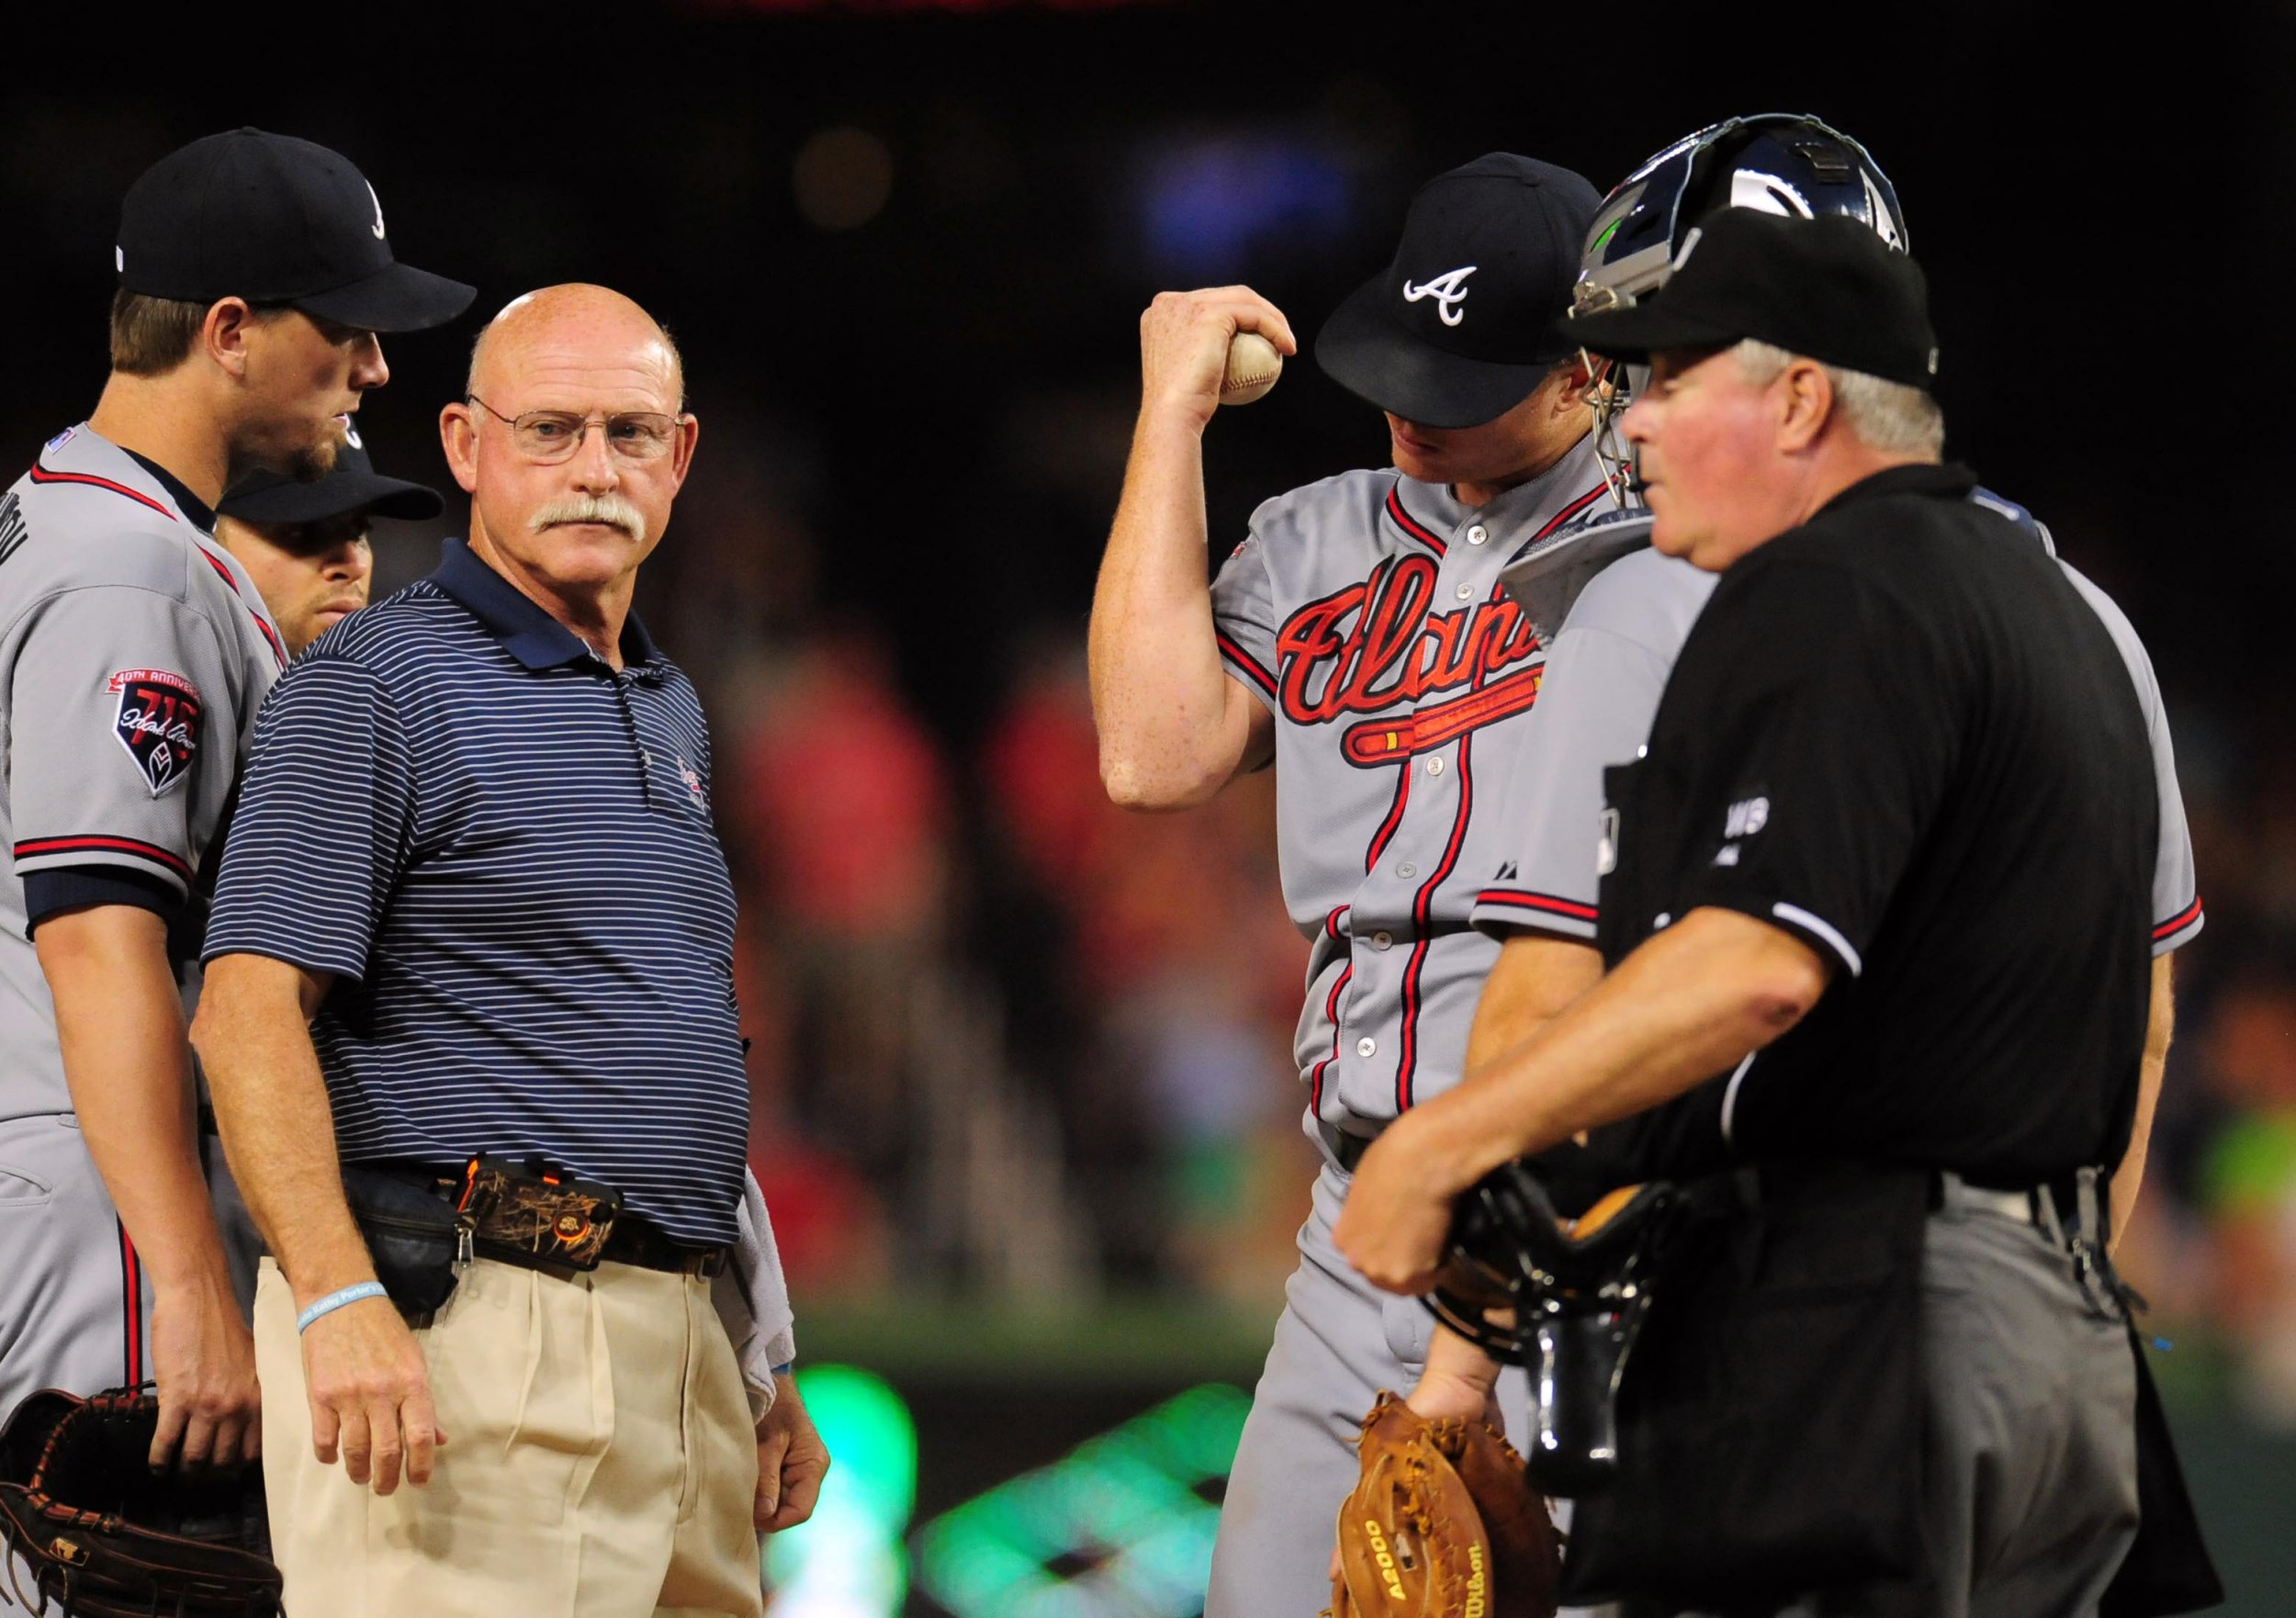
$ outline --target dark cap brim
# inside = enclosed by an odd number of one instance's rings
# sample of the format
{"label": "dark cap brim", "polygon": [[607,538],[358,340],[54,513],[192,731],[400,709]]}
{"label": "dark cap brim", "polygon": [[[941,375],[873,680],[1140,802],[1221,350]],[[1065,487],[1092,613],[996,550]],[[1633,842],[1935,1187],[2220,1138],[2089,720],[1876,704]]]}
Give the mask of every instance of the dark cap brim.
{"label": "dark cap brim", "polygon": [[442,495],[426,486],[366,471],[347,469],[310,483],[262,477],[252,486],[229,493],[217,508],[219,513],[247,522],[273,524],[312,522],[360,511],[388,519],[422,521],[438,517],[445,508]]}
{"label": "dark cap brim", "polygon": [[477,295],[475,287],[395,262],[374,275],[339,287],[291,298],[293,305],[310,313],[365,331],[389,333],[422,331],[448,323],[467,309]]}
{"label": "dark cap brim", "polygon": [[1377,408],[1420,425],[1447,429],[1474,427],[1503,414],[1527,398],[1569,349],[1558,343],[1553,358],[1525,363],[1488,361],[1455,354],[1431,346],[1396,325],[1386,316],[1388,275],[1384,272],[1357,288],[1327,320],[1313,342],[1313,354],[1320,368],[1340,386]]}
{"label": "dark cap brim", "polygon": [[1647,362],[1652,353],[1726,346],[1739,342],[1747,334],[1718,320],[1670,313],[1662,297],[1628,307],[1566,317],[1560,324],[1567,337],[1593,354],[1633,363]]}

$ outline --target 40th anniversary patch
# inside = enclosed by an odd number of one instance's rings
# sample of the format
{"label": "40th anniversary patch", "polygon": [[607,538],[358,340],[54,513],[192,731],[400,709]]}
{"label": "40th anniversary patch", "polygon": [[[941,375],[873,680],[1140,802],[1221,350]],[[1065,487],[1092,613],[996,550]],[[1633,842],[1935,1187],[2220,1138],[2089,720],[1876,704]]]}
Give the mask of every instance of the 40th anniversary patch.
{"label": "40th anniversary patch", "polygon": [[118,671],[111,676],[107,689],[117,695],[113,731],[142,773],[154,797],[160,796],[189,774],[198,748],[203,704],[196,687],[185,676],[165,670],[141,669]]}

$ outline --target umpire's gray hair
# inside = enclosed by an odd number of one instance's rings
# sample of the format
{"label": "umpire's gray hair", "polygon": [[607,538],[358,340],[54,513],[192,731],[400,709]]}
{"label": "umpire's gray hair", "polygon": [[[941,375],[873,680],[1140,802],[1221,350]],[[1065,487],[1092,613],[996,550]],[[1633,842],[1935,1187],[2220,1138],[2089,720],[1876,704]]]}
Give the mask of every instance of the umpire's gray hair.
{"label": "umpire's gray hair", "polygon": [[[1818,363],[1828,377],[1845,422],[1863,444],[1876,451],[1935,460],[1942,455],[1945,422],[1940,405],[1924,390],[1868,374]],[[1736,344],[1735,352],[1742,377],[1754,387],[1767,386],[1798,357],[1790,351],[1750,338]]]}

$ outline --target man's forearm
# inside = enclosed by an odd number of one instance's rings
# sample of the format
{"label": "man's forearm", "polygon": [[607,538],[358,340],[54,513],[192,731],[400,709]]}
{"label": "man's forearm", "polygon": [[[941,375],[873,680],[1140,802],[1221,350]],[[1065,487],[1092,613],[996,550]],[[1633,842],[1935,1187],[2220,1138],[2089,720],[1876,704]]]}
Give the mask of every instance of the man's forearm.
{"label": "man's forearm", "polygon": [[2110,1243],[2117,1244],[2133,1213],[2140,1190],[2174,1025],[2172,953],[2156,958],[2153,963],[2146,1037],[2140,1066],[2140,1085],[2128,1150],[2112,1177],[2110,1188]]}
{"label": "man's forearm", "polygon": [[1117,802],[1138,807],[1176,806],[1207,798],[1231,777],[1241,761],[1243,741],[1226,673],[1218,652],[1208,575],[1200,426],[1182,411],[1149,402],[1139,418],[1122,494],[1097,586],[1090,623],[1089,665],[1104,781]]}
{"label": "man's forearm", "polygon": [[1612,972],[1490,1070],[1423,1108],[1457,1188],[1466,1186],[1505,1161],[1549,1148],[1586,1129],[1656,1107],[1732,1066],[1790,1029],[1824,992],[1827,970],[1814,951],[1786,932],[1733,912],[1700,908],[1642,945]]}
{"label": "man's forearm", "polygon": [[179,994],[167,956],[165,922],[154,913],[131,906],[104,905],[48,917],[34,933],[37,950],[51,995],[67,1084],[87,1149],[155,1287],[165,1290],[229,1277],[198,1152],[191,1067]]}
{"label": "man's forearm", "polygon": [[252,1213],[301,1305],[375,1275],[372,1262],[345,1202],[327,1091],[308,1029],[308,1012],[316,1003],[298,969],[255,956],[226,956],[210,964],[193,1035],[205,1065],[231,1166]]}
{"label": "man's forearm", "polygon": [[1463,1073],[1470,1081],[1535,1037],[1551,1018],[1601,980],[1601,953],[1592,946],[1527,933],[1508,937],[1482,987],[1471,1022]]}

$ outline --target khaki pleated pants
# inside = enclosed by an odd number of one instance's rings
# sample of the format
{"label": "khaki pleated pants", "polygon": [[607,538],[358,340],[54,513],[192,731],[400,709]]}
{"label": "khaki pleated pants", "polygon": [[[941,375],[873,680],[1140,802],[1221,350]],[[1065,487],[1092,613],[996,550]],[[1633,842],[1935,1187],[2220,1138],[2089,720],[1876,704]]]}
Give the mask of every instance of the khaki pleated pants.
{"label": "khaki pleated pants", "polygon": [[258,1281],[254,1330],[264,1399],[264,1462],[272,1530],[288,1618],[654,1618],[762,1614],[759,1551],[751,1520],[758,1464],[747,1396],[734,1353],[703,1279],[612,1264],[569,1280],[483,1259],[472,1264],[432,1325],[421,1331],[440,1424],[448,1436],[427,1487],[404,1483],[384,1499],[315,1458],[291,1289],[268,1258]]}

